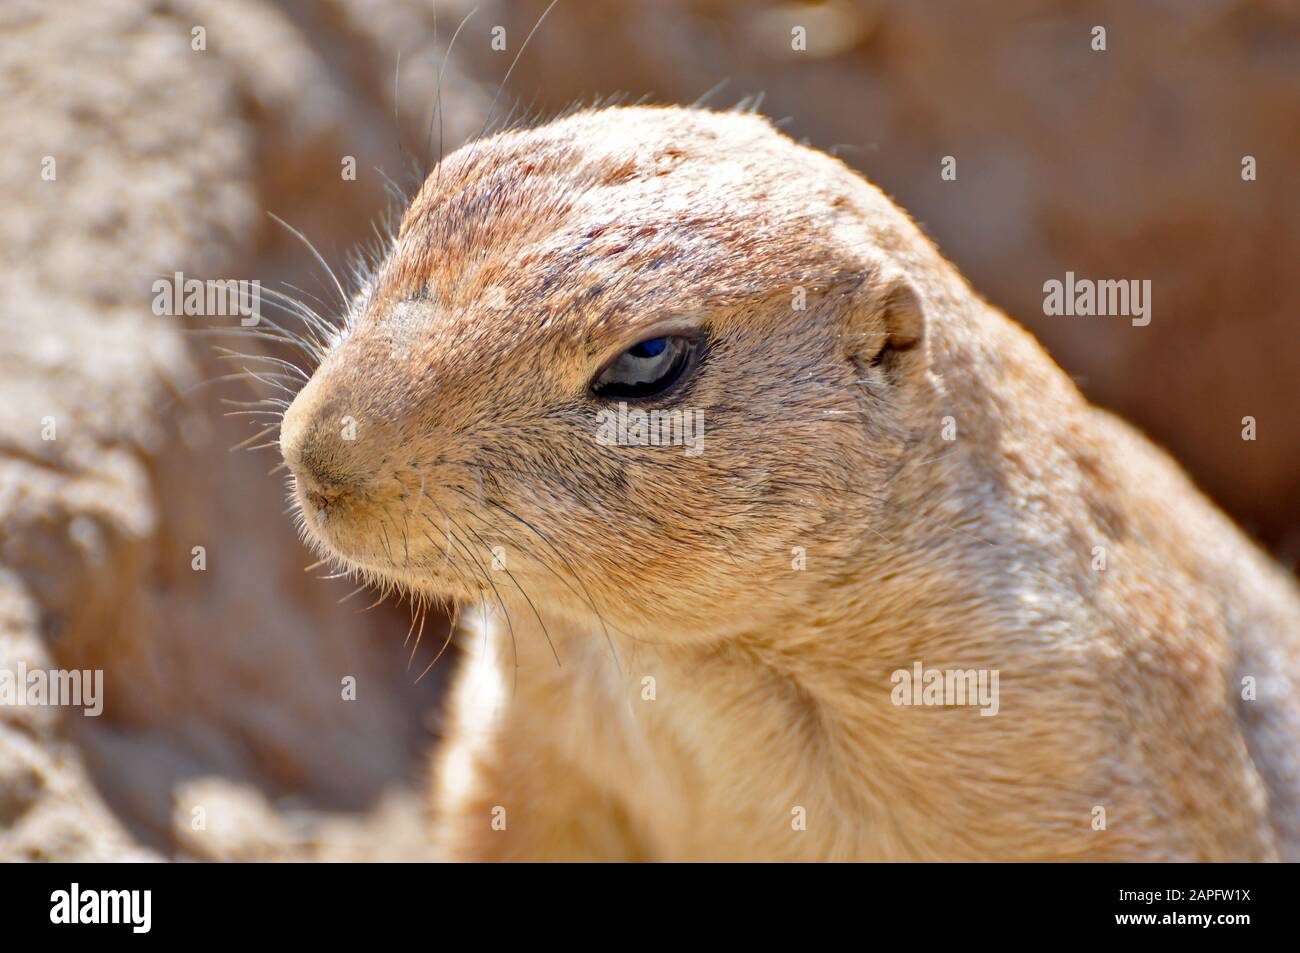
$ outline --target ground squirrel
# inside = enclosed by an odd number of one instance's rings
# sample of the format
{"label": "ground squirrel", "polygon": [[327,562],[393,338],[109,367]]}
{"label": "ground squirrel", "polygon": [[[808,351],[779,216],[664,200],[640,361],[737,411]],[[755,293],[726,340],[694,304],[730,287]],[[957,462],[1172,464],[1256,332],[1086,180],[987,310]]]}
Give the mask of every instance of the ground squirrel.
{"label": "ground squirrel", "polygon": [[[283,418],[281,441],[306,537],[325,554],[370,579],[461,604],[466,654],[438,767],[439,840],[456,859],[1296,859],[1300,850],[1300,605],[1293,582],[1221,515],[1165,456],[1122,422],[1089,405],[1027,332],[980,299],[902,211],[842,162],[793,141],[753,114],[639,107],[598,109],[471,143],[439,163],[409,207],[387,256],[365,284],[330,350]],[[954,672],[995,676],[996,704],[930,703],[907,679]],[[638,413],[655,410],[677,440],[653,446]],[[631,419],[633,438],[608,440],[601,427]]]}

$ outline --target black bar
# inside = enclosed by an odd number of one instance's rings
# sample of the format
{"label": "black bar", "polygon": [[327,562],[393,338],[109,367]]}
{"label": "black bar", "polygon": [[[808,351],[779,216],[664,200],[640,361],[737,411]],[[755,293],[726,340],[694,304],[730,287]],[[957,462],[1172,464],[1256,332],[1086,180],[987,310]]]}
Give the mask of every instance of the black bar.
{"label": "black bar", "polygon": [[[657,936],[666,942],[688,930],[761,940],[790,929],[811,939],[845,930],[864,941],[903,928],[936,938],[1069,938],[1131,934],[1184,940],[1195,933],[1228,942],[1262,928],[1275,931],[1292,925],[1295,869],[1287,865],[670,865],[602,867],[571,865],[244,865],[161,864],[157,865],[11,865],[0,869],[0,921],[7,941],[30,937],[98,940],[112,935],[132,942],[197,938],[205,943],[245,939],[341,942],[408,933],[433,941],[462,935],[460,942],[496,942],[513,927],[528,930],[534,942],[561,942],[580,935],[605,936],[612,942]],[[148,932],[135,932],[143,922],[143,892],[137,906],[126,907],[121,893],[110,899],[126,922],[90,925],[51,922],[66,912],[74,882],[85,911],[100,905],[99,891],[149,891]]]}

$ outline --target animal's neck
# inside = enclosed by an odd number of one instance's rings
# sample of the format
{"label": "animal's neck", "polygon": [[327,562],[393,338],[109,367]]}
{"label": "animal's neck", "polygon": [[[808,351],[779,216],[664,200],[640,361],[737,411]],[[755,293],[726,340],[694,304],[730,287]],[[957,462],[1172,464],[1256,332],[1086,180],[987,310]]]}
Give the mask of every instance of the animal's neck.
{"label": "animal's neck", "polygon": [[[608,777],[660,842],[698,850],[701,856],[743,856],[750,848],[768,856],[875,856],[904,858],[944,852],[926,839],[943,831],[944,821],[908,802],[919,778],[928,790],[958,792],[962,761],[935,756],[954,747],[953,729],[968,730],[974,721],[994,721],[978,713],[976,692],[963,710],[925,711],[895,704],[893,672],[923,666],[979,665],[950,655],[957,623],[932,622],[901,633],[886,625],[891,609],[878,601],[900,598],[907,586],[900,577],[890,585],[873,587],[801,618],[783,618],[711,645],[682,645],[614,637],[614,652],[599,636],[599,625],[551,628],[562,662],[531,653],[520,675],[520,693],[545,700],[556,735],[584,739],[569,755],[581,760],[584,773]],[[772,833],[769,844],[752,843],[752,832],[767,825]],[[698,818],[736,819],[734,830],[720,820],[707,829]],[[513,650],[507,641],[499,655],[508,670]],[[943,808],[970,822],[956,804]]]}

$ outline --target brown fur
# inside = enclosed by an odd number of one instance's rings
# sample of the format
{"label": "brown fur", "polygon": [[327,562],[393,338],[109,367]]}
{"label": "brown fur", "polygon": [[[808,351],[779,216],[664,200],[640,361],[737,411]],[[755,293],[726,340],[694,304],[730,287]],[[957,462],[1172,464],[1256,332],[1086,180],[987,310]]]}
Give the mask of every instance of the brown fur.
{"label": "brown fur", "polygon": [[[1026,332],[979,299],[902,212],[841,162],[790,141],[755,116],[677,109],[611,108],[489,138],[454,153],[431,175],[405,215],[393,251],[358,298],[345,332],[286,414],[281,435],[311,541],[369,577],[464,604],[471,624],[437,794],[443,843],[454,858],[1295,859],[1299,850],[1300,606],[1294,587],[1145,439],[1087,403]],[[705,411],[705,448],[599,446],[588,382],[601,364],[656,329],[685,322],[707,335],[706,359],[668,404]],[[934,668],[998,669],[1002,699],[994,718],[969,707],[894,706],[890,673],[919,661]],[[1240,700],[1243,675],[1258,679],[1258,701]],[[356,440],[339,440],[342,417],[356,419]],[[1106,571],[1091,568],[1095,546],[1108,552]],[[806,550],[806,569],[792,569],[793,548]]]}

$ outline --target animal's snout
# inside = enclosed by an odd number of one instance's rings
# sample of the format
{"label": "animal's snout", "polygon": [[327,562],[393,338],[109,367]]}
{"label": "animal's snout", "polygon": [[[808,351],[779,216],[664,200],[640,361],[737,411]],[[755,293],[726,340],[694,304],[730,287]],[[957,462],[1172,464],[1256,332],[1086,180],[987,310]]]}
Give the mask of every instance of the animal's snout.
{"label": "animal's snout", "polygon": [[315,509],[325,511],[334,505],[364,490],[364,481],[352,473],[342,470],[322,445],[321,440],[312,440],[297,454],[297,465],[290,464],[304,497]]}
{"label": "animal's snout", "polygon": [[338,411],[333,402],[318,399],[310,382],[289,407],[281,424],[280,446],[284,460],[293,473],[302,499],[313,508],[323,513],[352,499],[366,496],[369,468],[364,465],[364,449],[360,447],[359,426],[355,419]]}

